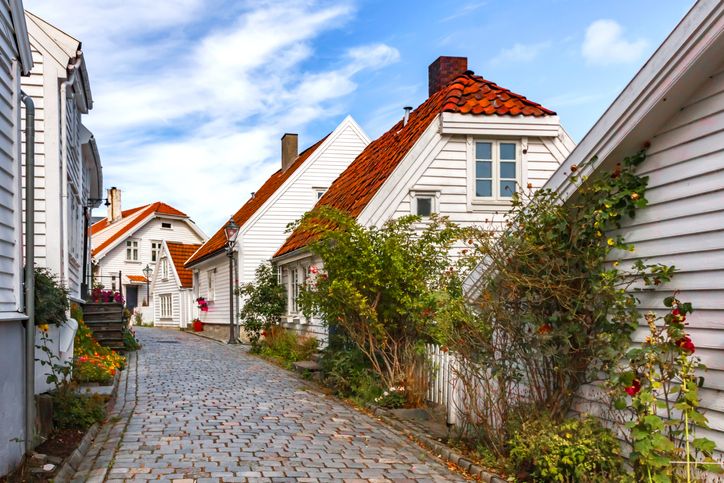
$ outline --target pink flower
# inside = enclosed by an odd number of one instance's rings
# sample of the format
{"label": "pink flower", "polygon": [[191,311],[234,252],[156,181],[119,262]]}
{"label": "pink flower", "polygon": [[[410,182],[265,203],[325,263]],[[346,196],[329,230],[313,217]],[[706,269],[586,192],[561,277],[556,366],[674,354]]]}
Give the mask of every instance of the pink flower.
{"label": "pink flower", "polygon": [[317,274],[318,272],[318,270],[316,266],[310,266],[309,268],[309,272],[313,274]]}

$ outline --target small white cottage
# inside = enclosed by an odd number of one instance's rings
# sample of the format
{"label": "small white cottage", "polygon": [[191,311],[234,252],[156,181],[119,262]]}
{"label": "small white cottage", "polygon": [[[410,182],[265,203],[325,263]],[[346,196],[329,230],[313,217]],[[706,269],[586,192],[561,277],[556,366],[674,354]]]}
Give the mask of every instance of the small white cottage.
{"label": "small white cottage", "polygon": [[[229,261],[226,251],[227,242],[222,226],[184,265],[193,270],[193,282],[196,297],[204,297],[210,310],[199,314],[204,323],[217,324],[230,324],[229,283],[235,286],[253,281],[257,267],[270,258],[286,239],[286,227],[311,208],[326,191],[334,180],[369,143],[369,139],[352,117],[348,115],[331,133],[299,153],[298,148],[298,135],[285,133],[281,141],[281,166],[251,197],[233,216],[233,220],[239,227],[239,234],[233,252],[235,270],[230,282]],[[235,303],[238,310],[238,299]]]}
{"label": "small white cottage", "polygon": [[[367,147],[335,181],[317,204],[345,211],[367,226],[379,226],[391,218],[413,214],[425,217],[438,213],[461,225],[480,224],[486,219],[494,223],[502,221],[502,214],[510,207],[513,193],[528,184],[537,189],[543,185],[575,146],[562,127],[555,112],[467,70],[467,59],[463,57],[439,57],[429,68],[429,98],[415,110],[406,110],[403,118]],[[308,321],[298,310],[297,298],[310,266],[322,264],[306,249],[311,235],[296,229],[276,253],[274,259],[288,294],[287,314],[284,319],[287,328],[326,339],[326,327],[315,317]]]}
{"label": "small white cottage", "polygon": [[153,326],[186,328],[194,317],[196,304],[193,290],[192,271],[184,267],[184,263],[200,248],[201,244],[192,244],[164,241],[152,275],[151,292],[153,296]]}
{"label": "small white cottage", "polygon": [[126,301],[127,308],[132,311],[137,307],[144,312],[144,317],[150,320],[153,316],[148,308],[152,307],[152,293],[147,293],[150,283],[144,270],[153,269],[159,259],[163,241],[197,244],[202,243],[208,238],[191,219],[187,214],[163,202],[156,202],[122,211],[120,189],[113,187],[108,192],[109,203],[107,217],[93,224],[91,228],[92,245],[93,279],[94,283],[104,285],[106,289],[121,291]]}

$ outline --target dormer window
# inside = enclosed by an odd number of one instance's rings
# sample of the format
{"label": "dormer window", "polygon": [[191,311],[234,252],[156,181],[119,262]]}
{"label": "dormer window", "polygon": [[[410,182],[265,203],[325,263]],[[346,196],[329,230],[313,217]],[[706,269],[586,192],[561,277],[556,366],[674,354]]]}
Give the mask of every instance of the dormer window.
{"label": "dormer window", "polygon": [[517,189],[520,177],[520,165],[519,148],[517,142],[503,141],[474,141],[474,179],[473,188],[476,199],[486,200],[510,200]]}

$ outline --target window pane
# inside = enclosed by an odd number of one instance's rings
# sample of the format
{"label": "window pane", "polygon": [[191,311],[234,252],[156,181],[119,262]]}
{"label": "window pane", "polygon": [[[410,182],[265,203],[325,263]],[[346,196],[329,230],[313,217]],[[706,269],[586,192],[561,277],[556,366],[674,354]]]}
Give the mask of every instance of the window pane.
{"label": "window pane", "polygon": [[432,199],[424,197],[416,197],[417,211],[417,216],[428,217],[432,214]]}
{"label": "window pane", "polygon": [[513,143],[500,143],[500,160],[516,160],[516,145]]}
{"label": "window pane", "polygon": [[487,160],[492,159],[492,144],[485,142],[477,142],[476,145],[476,159],[485,159]]}
{"label": "window pane", "polygon": [[492,180],[476,180],[476,196],[481,197],[492,197]]}
{"label": "window pane", "polygon": [[481,178],[488,179],[492,179],[492,161],[476,161],[476,178],[480,179]]}
{"label": "window pane", "polygon": [[516,181],[500,181],[500,197],[507,198],[511,198],[516,189]]}
{"label": "window pane", "polygon": [[500,179],[516,179],[516,163],[512,162],[500,162]]}

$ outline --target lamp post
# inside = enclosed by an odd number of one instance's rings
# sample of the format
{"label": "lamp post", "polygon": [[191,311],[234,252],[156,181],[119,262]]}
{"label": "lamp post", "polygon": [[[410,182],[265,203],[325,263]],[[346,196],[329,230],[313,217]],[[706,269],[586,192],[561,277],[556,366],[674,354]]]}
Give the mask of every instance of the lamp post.
{"label": "lamp post", "polygon": [[150,306],[150,277],[153,271],[149,264],[147,264],[145,268],[142,271],[147,281],[147,306]]}
{"label": "lamp post", "polygon": [[224,231],[227,241],[226,252],[229,259],[229,283],[230,325],[230,331],[228,344],[237,344],[234,307],[234,263],[233,259],[234,255],[234,245],[235,245],[239,230],[239,226],[234,221],[232,217],[225,227]]}

